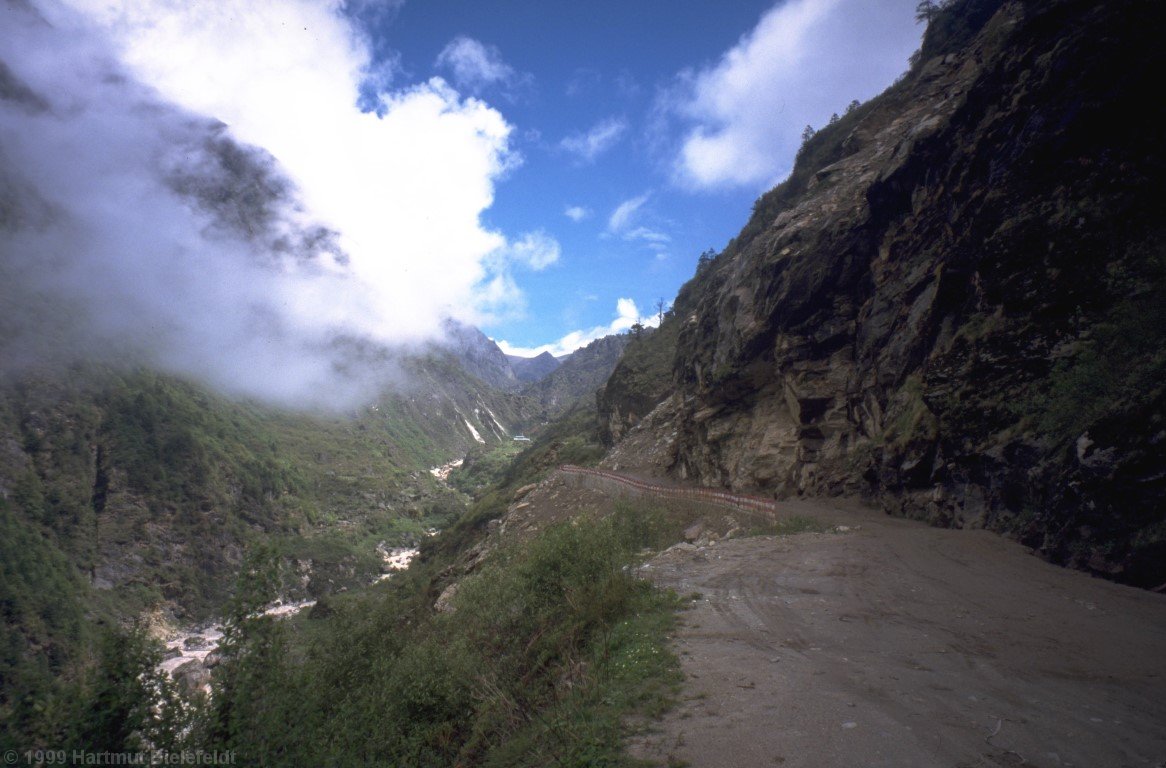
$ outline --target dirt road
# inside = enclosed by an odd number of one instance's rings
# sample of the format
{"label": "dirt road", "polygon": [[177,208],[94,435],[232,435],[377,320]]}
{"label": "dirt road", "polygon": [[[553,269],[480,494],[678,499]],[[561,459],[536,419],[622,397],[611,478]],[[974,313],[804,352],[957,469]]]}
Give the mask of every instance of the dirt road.
{"label": "dirt road", "polygon": [[643,573],[683,594],[701,593],[674,640],[687,676],[682,704],[651,734],[636,740],[632,753],[657,763],[703,766],[920,766],[925,768],[967,766],[1166,766],[1166,596],[1130,589],[1046,564],[1014,544],[987,532],[943,530],[885,516],[852,503],[811,502],[782,505],[782,513],[807,515],[850,529],[836,533],[733,539],[704,547],[678,546],[650,561]]}

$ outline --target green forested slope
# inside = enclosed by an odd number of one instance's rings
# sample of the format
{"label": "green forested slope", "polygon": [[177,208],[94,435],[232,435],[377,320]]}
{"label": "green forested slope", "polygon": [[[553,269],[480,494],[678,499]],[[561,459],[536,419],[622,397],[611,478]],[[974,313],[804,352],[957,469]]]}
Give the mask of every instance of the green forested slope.
{"label": "green forested slope", "polygon": [[87,663],[96,626],[104,622],[121,623],[148,614],[168,623],[189,623],[222,614],[247,551],[262,546],[285,565],[280,598],[317,597],[368,583],[383,568],[376,546],[417,540],[425,529],[444,526],[464,509],[464,498],[426,471],[478,444],[466,422],[487,442],[509,439],[493,421],[521,423],[524,399],[497,391],[465,373],[454,359],[433,354],[406,361],[410,385],[393,389],[359,412],[340,414],[295,413],[223,398],[196,384],[143,369],[123,371],[95,364],[7,377],[0,387],[0,535],[4,578],[0,590],[4,634],[0,645],[0,714],[13,713],[13,707],[41,706]]}

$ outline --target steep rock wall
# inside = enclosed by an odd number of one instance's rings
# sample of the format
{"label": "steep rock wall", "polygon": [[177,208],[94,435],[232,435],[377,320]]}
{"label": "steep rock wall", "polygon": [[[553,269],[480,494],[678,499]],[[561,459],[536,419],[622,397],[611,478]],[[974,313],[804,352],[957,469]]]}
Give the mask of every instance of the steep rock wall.
{"label": "steep rock wall", "polygon": [[681,406],[671,459],[674,474],[707,484],[788,494],[864,493],[879,498],[889,511],[948,525],[981,526],[1013,533],[1052,559],[1149,586],[1166,581],[1166,424],[1163,420],[1166,332],[1162,222],[1157,186],[1163,175],[1164,109],[1152,79],[1163,67],[1161,48],[1145,22],[1150,3],[1039,2],[956,2],[939,28],[963,30],[959,45],[942,46],[929,31],[921,60],[895,88],[817,135],[804,149],[791,180],[759,200],[746,231],[690,287],[696,308],[683,317],[673,372]]}

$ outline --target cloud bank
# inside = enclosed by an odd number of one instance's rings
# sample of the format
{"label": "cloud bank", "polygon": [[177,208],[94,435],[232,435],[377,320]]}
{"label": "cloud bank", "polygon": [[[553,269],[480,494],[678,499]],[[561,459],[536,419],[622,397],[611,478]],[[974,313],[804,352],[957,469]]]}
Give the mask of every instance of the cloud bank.
{"label": "cloud bank", "polygon": [[854,99],[867,100],[878,93],[906,68],[909,55],[918,45],[921,30],[912,23],[915,0],[888,0],[876,3],[859,0],[790,0],[776,4],[747,35],[710,68],[682,73],[676,86],[663,95],[658,108],[687,126],[673,159],[674,180],[686,187],[770,186],[788,173],[805,125],[820,126]]}
{"label": "cloud bank", "polygon": [[360,111],[361,90],[377,72],[364,40],[335,3],[300,0],[229,0],[213,3],[78,0],[9,6],[0,33],[0,291],[5,307],[1,353],[5,368],[41,362],[49,352],[135,359],[202,379],[228,392],[293,405],[351,405],[386,373],[380,347],[415,343],[438,336],[444,316],[475,322],[521,300],[510,271],[543,268],[558,258],[557,243],[539,232],[514,242],[482,225],[479,214],[493,202],[494,184],[515,162],[509,146],[510,127],[498,112],[477,99],[463,97],[440,78],[378,95],[376,112]]}

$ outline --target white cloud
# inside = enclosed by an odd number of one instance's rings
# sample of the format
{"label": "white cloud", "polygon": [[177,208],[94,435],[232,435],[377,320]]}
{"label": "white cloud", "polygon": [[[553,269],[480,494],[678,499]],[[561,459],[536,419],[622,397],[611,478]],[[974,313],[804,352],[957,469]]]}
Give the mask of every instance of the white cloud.
{"label": "white cloud", "polygon": [[650,191],[636,197],[626,200],[619,204],[609,217],[608,224],[608,230],[613,233],[622,233],[632,224],[637,214],[650,197]]}
{"label": "white cloud", "polygon": [[501,253],[509,262],[522,265],[536,271],[544,269],[559,260],[561,253],[560,244],[550,235],[544,231],[540,230],[533,232],[525,233],[520,239],[504,248]]}
{"label": "white cloud", "polygon": [[577,133],[564,138],[560,143],[561,148],[577,157],[580,161],[588,163],[594,162],[598,157],[613,147],[619,140],[628,127],[626,121],[621,118],[608,118],[598,123],[585,133]]}
{"label": "white cloud", "polygon": [[638,227],[625,233],[624,238],[632,240],[642,240],[651,243],[661,244],[671,242],[671,237],[664,233],[645,227]]}
{"label": "white cloud", "polygon": [[638,223],[643,217],[644,207],[652,193],[647,192],[641,195],[624,201],[615,209],[609,217],[606,237],[614,235],[628,242],[638,242],[656,254],[658,259],[665,252],[672,239],[670,235],[655,228]]}
{"label": "white cloud", "polygon": [[618,298],[615,315],[610,324],[570,332],[554,342],[536,347],[523,347],[512,345],[504,340],[494,340],[505,354],[527,357],[533,357],[548,351],[556,357],[571,353],[599,338],[628,331],[637,323],[647,327],[656,327],[659,323],[658,315],[641,316],[637,306],[631,298]]}
{"label": "white cloud", "polygon": [[478,92],[491,85],[514,85],[523,79],[514,69],[504,61],[498,48],[466,36],[458,36],[449,42],[437,57],[436,66],[443,68],[451,74],[456,84],[473,92]]}
{"label": "white cloud", "polygon": [[[106,297],[77,309],[109,315],[85,320],[106,339],[145,329],[171,344],[161,355],[170,368],[214,376],[226,389],[288,401],[323,390],[336,361],[330,355],[339,336],[395,344],[435,337],[446,314],[471,322],[521,306],[521,294],[506,271],[510,262],[541,269],[558,257],[558,244],[536,232],[508,245],[506,236],[483,226],[480,216],[493,203],[495,182],[516,162],[510,147],[511,128],[499,112],[478,99],[464,98],[440,78],[380,95],[378,115],[356,107],[370,73],[379,72],[362,35],[341,12],[340,3],[309,0],[221,0],[211,3],[80,0],[34,0],[51,25],[35,23],[33,11],[10,10],[0,31],[0,54],[19,78],[50,101],[51,112],[31,115],[0,101],[5,155],[68,224],[26,246],[73,261],[56,270],[37,268],[42,290],[77,296],[106,289]],[[166,186],[166,174],[213,160],[208,147],[222,132],[241,144],[262,147],[274,157],[272,176],[289,180],[270,214],[287,233],[322,225],[338,233],[326,249],[337,258],[300,261],[278,247],[256,254],[257,243],[217,229],[204,212]],[[252,332],[258,324],[277,330],[265,336]],[[498,259],[498,251],[510,248],[512,259]]]}
{"label": "white cloud", "polygon": [[564,211],[564,215],[573,221],[577,223],[582,221],[590,216],[592,212],[587,208],[580,206],[568,206]]}
{"label": "white cloud", "polygon": [[439,315],[475,306],[474,285],[487,279],[482,260],[504,243],[503,235],[483,228],[478,217],[494,200],[494,183],[512,161],[508,143],[511,129],[500,113],[478,100],[462,98],[440,78],[381,96],[382,116],[358,111],[357,90],[370,61],[361,37],[330,4],[301,0],[227,0],[211,3],[68,0],[109,31],[133,73],[177,104],[224,121],[237,138],[268,149],[301,188],[308,209],[341,233],[341,244],[352,257],[352,272],[381,296],[381,310],[361,324],[382,339],[421,334],[434,330]]}
{"label": "white cloud", "polygon": [[625,240],[642,242],[648,249],[654,253],[657,260],[667,259],[668,245],[671,241],[671,237],[665,233],[645,227],[638,227],[623,234]]}
{"label": "white cloud", "polygon": [[859,0],[792,0],[776,4],[738,44],[724,54],[715,66],[698,72],[683,73],[676,88],[665,97],[662,108],[688,124],[675,159],[674,173],[681,184],[696,187],[772,184],[789,171],[805,124],[822,126],[833,112],[841,112],[852,99],[868,100],[888,85],[906,68],[908,55],[918,46],[920,31],[914,20],[915,0],[888,0],[876,3]]}
{"label": "white cloud", "polygon": [[509,271],[495,273],[491,278],[480,285],[478,289],[478,302],[481,309],[480,318],[482,322],[495,322],[520,317],[525,310],[525,297]]}

